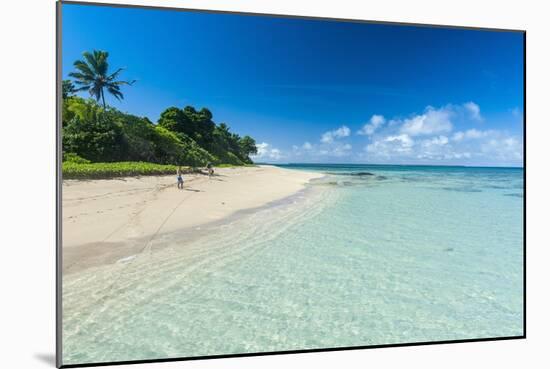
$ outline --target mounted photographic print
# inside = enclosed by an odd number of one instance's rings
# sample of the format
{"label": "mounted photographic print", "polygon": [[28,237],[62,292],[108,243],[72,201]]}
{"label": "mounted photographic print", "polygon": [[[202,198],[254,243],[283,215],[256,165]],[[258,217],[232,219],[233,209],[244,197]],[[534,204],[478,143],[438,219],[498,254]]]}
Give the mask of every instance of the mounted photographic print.
{"label": "mounted photographic print", "polygon": [[58,2],[58,366],[128,363],[419,344],[524,338],[525,94],[525,31],[484,29],[147,7]]}

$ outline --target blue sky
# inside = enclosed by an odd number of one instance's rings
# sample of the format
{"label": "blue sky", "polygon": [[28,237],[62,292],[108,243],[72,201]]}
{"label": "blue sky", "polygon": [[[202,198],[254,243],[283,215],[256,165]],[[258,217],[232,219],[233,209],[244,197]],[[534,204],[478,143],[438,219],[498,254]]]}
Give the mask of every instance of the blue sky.
{"label": "blue sky", "polygon": [[73,70],[72,63],[81,57],[83,50],[108,50],[111,68],[126,67],[123,77],[138,80],[134,85],[123,90],[125,98],[121,103],[110,97],[106,101],[120,110],[147,117],[155,122],[163,110],[171,106],[209,107],[217,123],[225,122],[240,135],[248,134],[256,139],[260,151],[255,160],[265,162],[373,163],[520,166],[523,161],[523,35],[519,33],[386,25],[192,12],[101,7],[85,5],[65,4],[63,10],[62,65],[64,79]]}

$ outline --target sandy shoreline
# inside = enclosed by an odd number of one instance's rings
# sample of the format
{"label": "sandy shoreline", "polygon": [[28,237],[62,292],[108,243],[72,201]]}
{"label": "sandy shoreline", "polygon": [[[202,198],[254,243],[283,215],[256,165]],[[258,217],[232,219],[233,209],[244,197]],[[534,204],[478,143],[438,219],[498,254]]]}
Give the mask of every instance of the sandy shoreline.
{"label": "sandy shoreline", "polygon": [[210,179],[206,176],[198,174],[184,176],[186,187],[182,190],[177,189],[175,176],[153,176],[104,180],[67,180],[63,182],[63,269],[69,273],[91,266],[111,263],[140,252],[158,235],[195,227],[221,220],[239,211],[256,208],[292,195],[303,189],[307,182],[323,175],[316,173],[290,170],[272,166],[218,168],[215,176]]}

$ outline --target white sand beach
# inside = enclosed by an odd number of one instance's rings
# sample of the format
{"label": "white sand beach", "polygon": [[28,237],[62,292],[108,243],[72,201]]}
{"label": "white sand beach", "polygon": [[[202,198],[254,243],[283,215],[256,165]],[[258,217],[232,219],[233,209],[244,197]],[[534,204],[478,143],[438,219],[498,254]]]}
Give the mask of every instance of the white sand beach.
{"label": "white sand beach", "polygon": [[188,228],[197,228],[204,224],[219,220],[241,210],[255,208],[289,196],[301,190],[309,180],[322,176],[318,173],[291,170],[270,166],[218,168],[212,178],[201,174],[184,175],[185,185],[183,190],[176,188],[176,175],[138,177],[102,180],[63,180],[63,270],[71,272],[90,266],[114,262],[139,252],[144,248],[144,243],[158,235]]}

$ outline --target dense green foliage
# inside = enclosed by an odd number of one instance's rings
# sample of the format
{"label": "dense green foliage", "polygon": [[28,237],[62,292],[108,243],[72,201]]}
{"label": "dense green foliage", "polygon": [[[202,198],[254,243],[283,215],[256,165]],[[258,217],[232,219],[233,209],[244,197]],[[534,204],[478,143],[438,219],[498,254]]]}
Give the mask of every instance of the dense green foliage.
{"label": "dense green foliage", "polygon": [[[191,118],[186,116],[186,111],[196,111],[190,107],[175,113],[187,118],[175,119],[167,119],[168,114],[163,114],[158,124],[154,124],[148,119],[124,113],[112,108],[105,109],[91,98],[87,100],[74,96],[68,96],[63,103],[63,146],[64,158],[77,157],[88,162],[105,162],[138,161],[162,164],[183,165],[195,167],[203,166],[210,162],[216,165],[223,164],[240,165],[252,163],[248,155],[256,152],[255,141],[248,136],[242,138],[231,132],[225,124],[216,125],[211,119],[211,114],[204,115],[205,108]],[[190,129],[181,122],[187,122],[189,126],[195,124],[195,129]],[[174,113],[176,108],[171,108],[165,112]]]}
{"label": "dense green foliage", "polygon": [[170,131],[185,135],[195,141],[200,147],[214,155],[217,159],[217,162],[239,165],[251,163],[249,155],[256,153],[255,141],[249,136],[241,137],[237,134],[230,132],[230,128],[224,123],[217,125],[212,121],[212,114],[208,109],[204,108],[197,112],[193,106],[188,106],[183,109],[175,107],[171,107],[162,112],[159,120],[158,125]]}
{"label": "dense green foliage", "polygon": [[[63,173],[65,178],[96,178],[96,172],[101,177],[123,174],[159,174],[150,172],[160,168],[157,164],[170,166],[163,169],[174,172],[176,166],[200,167],[210,163],[217,165],[243,165],[253,163],[249,156],[257,153],[255,140],[249,136],[242,137],[230,131],[228,124],[215,124],[211,111],[206,108],[198,110],[189,105],[183,108],[171,107],[162,112],[156,125],[148,119],[122,112],[105,104],[104,98],[105,90],[121,100],[120,86],[131,82],[116,80],[122,69],[109,74],[109,67],[107,61],[108,53],[101,51],[83,52],[84,60],[74,62],[77,71],[69,74],[75,81],[65,80],[62,84],[63,107],[62,105]],[[75,92],[88,90],[92,98],[86,99],[76,96]],[[127,162],[140,162],[132,166]],[[108,166],[112,162],[116,166]]]}
{"label": "dense green foliage", "polygon": [[[100,163],[78,163],[70,161],[66,161],[62,163],[63,179],[102,179],[128,176],[151,175],[164,175],[173,174],[175,177],[178,166],[173,165],[166,165],[141,162],[122,162]],[[184,167],[184,171],[192,171],[192,168]]]}
{"label": "dense green foliage", "polygon": [[105,109],[92,100],[85,100],[79,97],[71,96],[64,100],[63,113],[63,153],[72,153],[92,162],[140,161],[163,164],[184,165],[196,167],[205,165],[209,162],[216,164],[221,163],[220,159],[208,152],[187,135],[152,123],[149,119],[123,113],[113,108]]}
{"label": "dense green foliage", "polygon": [[72,81],[68,80],[63,80],[62,83],[62,98],[65,99],[69,97],[70,96],[74,95],[76,89]]}
{"label": "dense green foliage", "polygon": [[63,124],[63,150],[67,153],[74,153],[81,157],[94,162],[101,161],[118,161],[123,160],[124,154],[127,149],[127,143],[124,138],[122,125],[118,123],[111,112],[106,112],[98,105],[93,102],[86,102],[79,98],[72,98],[65,100],[67,115],[71,119]]}

